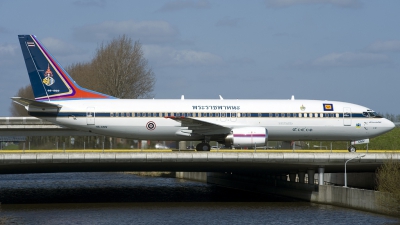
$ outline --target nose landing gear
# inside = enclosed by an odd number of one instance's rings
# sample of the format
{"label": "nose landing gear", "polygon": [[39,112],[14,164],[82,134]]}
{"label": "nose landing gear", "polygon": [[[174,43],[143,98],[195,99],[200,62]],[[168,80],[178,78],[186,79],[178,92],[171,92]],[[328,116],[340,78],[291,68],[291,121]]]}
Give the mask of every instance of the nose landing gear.
{"label": "nose landing gear", "polygon": [[350,147],[348,149],[349,152],[356,152],[356,147],[354,145],[350,145]]}

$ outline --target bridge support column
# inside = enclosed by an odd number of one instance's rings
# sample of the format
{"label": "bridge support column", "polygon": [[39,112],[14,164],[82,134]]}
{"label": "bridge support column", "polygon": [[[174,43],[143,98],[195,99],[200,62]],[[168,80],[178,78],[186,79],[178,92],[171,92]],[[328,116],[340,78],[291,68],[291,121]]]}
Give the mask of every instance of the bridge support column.
{"label": "bridge support column", "polygon": [[186,146],[186,141],[180,141],[179,144],[179,150],[186,150],[187,146],[186,148],[187,144]]}
{"label": "bridge support column", "polygon": [[296,180],[296,172],[291,171],[289,174],[290,183],[291,182],[295,182]]}
{"label": "bridge support column", "polygon": [[318,170],[318,184],[320,185],[324,185],[324,167],[319,167]]}
{"label": "bridge support column", "polygon": [[305,183],[305,171],[299,171],[298,174],[299,179],[299,183]]}
{"label": "bridge support column", "polygon": [[308,178],[308,184],[314,184],[314,180],[315,170],[313,169],[309,169],[307,170]]}

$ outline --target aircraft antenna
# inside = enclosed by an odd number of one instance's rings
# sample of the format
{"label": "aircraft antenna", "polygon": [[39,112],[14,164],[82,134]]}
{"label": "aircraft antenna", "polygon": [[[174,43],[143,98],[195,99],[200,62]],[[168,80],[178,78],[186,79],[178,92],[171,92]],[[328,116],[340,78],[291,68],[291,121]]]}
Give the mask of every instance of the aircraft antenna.
{"label": "aircraft antenna", "polygon": [[294,94],[293,96],[292,94],[291,100],[295,100]]}
{"label": "aircraft antenna", "polygon": [[220,95],[219,94],[220,100],[223,100],[223,97]]}

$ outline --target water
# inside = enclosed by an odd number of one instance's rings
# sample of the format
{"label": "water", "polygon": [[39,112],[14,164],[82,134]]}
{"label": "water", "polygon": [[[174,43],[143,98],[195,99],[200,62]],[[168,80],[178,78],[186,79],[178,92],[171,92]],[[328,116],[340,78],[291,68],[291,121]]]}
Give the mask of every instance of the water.
{"label": "water", "polygon": [[212,185],[172,178],[150,177],[141,177],[124,173],[60,173],[51,174],[0,175],[0,224],[364,224],[400,224],[400,219],[361,211],[297,201],[291,199],[268,195],[263,195],[222,188]]}

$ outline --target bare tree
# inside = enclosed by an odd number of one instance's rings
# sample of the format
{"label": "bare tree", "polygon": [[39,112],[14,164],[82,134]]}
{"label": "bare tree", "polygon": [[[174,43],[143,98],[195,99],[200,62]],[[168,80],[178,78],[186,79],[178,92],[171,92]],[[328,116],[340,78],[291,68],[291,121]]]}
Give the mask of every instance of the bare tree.
{"label": "bare tree", "polygon": [[[12,116],[21,117],[25,117],[29,116],[26,109],[22,106],[16,103],[12,102],[10,108],[10,112]],[[34,99],[34,97],[31,85],[30,84],[26,86],[21,88],[20,88],[15,96],[21,97],[29,99]]]}
{"label": "bare tree", "polygon": [[93,75],[93,79],[97,80],[93,82],[94,86],[94,90],[120,98],[145,98],[152,97],[151,94],[155,81],[155,76],[143,55],[144,55],[141,44],[137,40],[132,46],[132,40],[124,35],[114,39],[109,43],[107,45],[103,44],[98,48],[94,59],[91,64]]}
{"label": "bare tree", "polygon": [[[90,78],[94,77],[92,67],[90,62],[87,63],[77,63],[67,66],[65,69],[78,84],[83,87],[94,90],[95,84],[94,86],[95,80]],[[101,90],[96,90],[99,91]]]}

